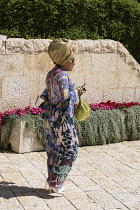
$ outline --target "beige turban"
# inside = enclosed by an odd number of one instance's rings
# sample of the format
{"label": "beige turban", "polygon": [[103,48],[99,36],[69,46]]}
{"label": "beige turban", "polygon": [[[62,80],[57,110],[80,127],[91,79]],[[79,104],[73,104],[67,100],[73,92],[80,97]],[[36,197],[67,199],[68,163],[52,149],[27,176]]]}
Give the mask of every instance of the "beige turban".
{"label": "beige turban", "polygon": [[61,65],[65,64],[70,59],[72,54],[73,54],[72,46],[71,45],[68,41],[67,39],[63,39],[59,38],[61,39],[56,39],[52,41],[48,48],[48,53],[50,57],[54,63],[54,64]]}

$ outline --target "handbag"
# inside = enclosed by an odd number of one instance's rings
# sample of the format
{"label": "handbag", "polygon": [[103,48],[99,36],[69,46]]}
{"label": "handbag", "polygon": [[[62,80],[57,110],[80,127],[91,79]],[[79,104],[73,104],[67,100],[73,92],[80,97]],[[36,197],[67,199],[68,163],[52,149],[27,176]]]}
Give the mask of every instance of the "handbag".
{"label": "handbag", "polygon": [[80,99],[80,98],[79,96],[79,101],[78,105],[74,108],[74,112],[75,118],[79,121],[83,121],[87,119],[90,115],[90,109],[91,111],[89,104],[84,100]]}

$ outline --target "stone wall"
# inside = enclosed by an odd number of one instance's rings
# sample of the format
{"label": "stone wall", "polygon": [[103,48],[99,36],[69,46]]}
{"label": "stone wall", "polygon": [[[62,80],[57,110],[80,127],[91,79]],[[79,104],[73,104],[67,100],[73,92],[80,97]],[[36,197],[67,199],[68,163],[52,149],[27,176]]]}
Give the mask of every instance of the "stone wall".
{"label": "stone wall", "polygon": [[[73,41],[71,40],[75,54],[76,64],[72,72],[69,72],[69,75],[72,80],[78,86],[86,83],[87,93],[82,97],[91,103],[96,103],[109,100],[119,102],[132,102],[130,101],[140,102],[140,66],[121,43],[111,40],[81,40]],[[48,71],[53,68],[53,64],[47,53],[47,48],[51,41],[47,39],[33,39],[27,40],[14,38],[16,39],[10,39],[6,42],[0,41],[0,105],[0,111],[4,111],[10,109],[28,106],[35,106],[35,102],[38,94],[39,96],[45,87],[45,78]]]}

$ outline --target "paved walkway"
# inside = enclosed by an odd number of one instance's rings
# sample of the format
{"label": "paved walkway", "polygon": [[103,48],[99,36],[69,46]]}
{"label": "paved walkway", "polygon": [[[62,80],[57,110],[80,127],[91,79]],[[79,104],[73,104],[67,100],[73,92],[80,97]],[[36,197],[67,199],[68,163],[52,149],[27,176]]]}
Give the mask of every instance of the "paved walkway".
{"label": "paved walkway", "polygon": [[58,195],[54,193],[49,194],[48,189],[46,191],[44,188],[47,175],[46,160],[46,152],[36,152],[21,154],[12,153],[7,151],[0,151],[0,210],[76,210],[74,209],[83,210],[140,210],[140,141],[132,141],[130,142],[125,142],[101,146],[79,147],[79,155],[74,166],[69,175],[65,183],[66,191],[64,195]]}

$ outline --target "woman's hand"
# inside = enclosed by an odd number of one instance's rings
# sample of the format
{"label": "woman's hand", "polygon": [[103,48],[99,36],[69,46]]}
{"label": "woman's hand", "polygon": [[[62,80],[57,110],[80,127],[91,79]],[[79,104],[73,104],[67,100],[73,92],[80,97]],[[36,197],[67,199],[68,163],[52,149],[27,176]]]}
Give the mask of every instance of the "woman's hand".
{"label": "woman's hand", "polygon": [[81,86],[83,93],[87,92],[86,91],[86,88],[85,87],[86,83]]}
{"label": "woman's hand", "polygon": [[85,85],[87,84],[82,85],[80,88],[79,86],[76,88],[78,93],[78,96],[80,96],[84,93],[86,92]]}

